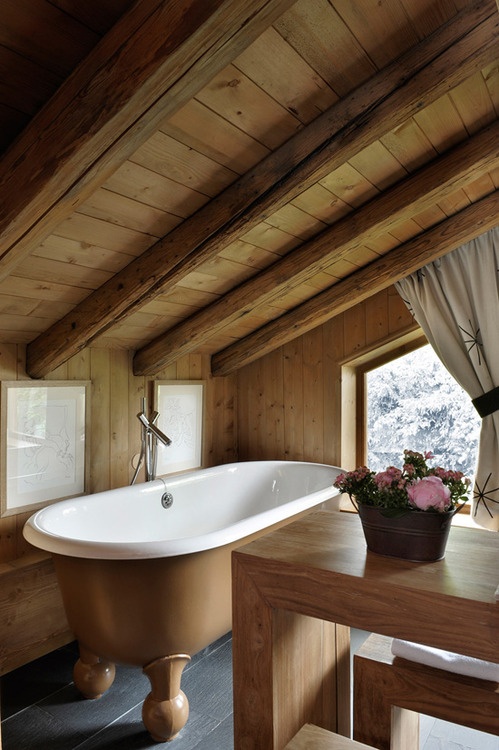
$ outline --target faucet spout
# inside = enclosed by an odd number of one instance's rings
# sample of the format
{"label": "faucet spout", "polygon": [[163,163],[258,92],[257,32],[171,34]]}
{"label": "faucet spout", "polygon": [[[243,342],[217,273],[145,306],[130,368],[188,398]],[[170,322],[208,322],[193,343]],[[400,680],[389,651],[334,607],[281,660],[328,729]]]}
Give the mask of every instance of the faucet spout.
{"label": "faucet spout", "polygon": [[155,424],[160,414],[156,411],[152,413],[149,419],[145,413],[145,399],[143,399],[143,410],[136,415],[141,424],[142,433],[140,458],[131,483],[134,484],[141,466],[145,461],[145,475],[146,481],[150,481],[154,480],[156,476],[157,456],[157,443],[158,441],[167,447],[172,444],[172,440],[159,429]]}
{"label": "faucet spout", "polygon": [[136,415],[137,417],[145,429],[153,435],[163,444],[167,447],[172,444],[172,440],[161,431],[154,423],[159,415],[157,412],[154,412],[151,419],[147,418],[143,411]]}
{"label": "faucet spout", "polygon": [[172,440],[167,436],[158,428],[154,424],[150,424],[149,429],[152,434],[164,445],[167,447],[172,444]]}

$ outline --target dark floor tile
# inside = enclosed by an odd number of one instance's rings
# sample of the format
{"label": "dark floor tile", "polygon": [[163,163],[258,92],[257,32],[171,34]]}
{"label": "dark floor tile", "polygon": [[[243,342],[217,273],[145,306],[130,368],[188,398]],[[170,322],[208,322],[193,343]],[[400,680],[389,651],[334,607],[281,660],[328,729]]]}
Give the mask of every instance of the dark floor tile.
{"label": "dark floor tile", "polygon": [[[142,704],[150,689],[149,681],[140,668],[117,665],[115,682],[99,700],[85,700],[72,683],[72,670],[78,655],[76,644],[71,644],[2,677],[2,725],[4,750],[75,750],[102,750],[116,747],[142,750],[161,747],[167,744],[154,742],[141,721]],[[195,655],[182,676],[182,686],[190,701],[190,714],[188,722],[173,745],[168,742],[168,748],[176,750],[191,750],[202,747],[203,738],[207,735],[212,736],[217,727],[232,711],[232,685],[231,634],[229,633]],[[225,750],[224,745],[219,745],[217,750]]]}
{"label": "dark floor tile", "polygon": [[229,632],[206,647],[193,656],[188,664],[184,669],[184,673],[193,666],[195,666],[198,662],[214,653],[219,649],[223,647],[227,643],[232,643],[232,634],[233,633]]}
{"label": "dark floor tile", "polygon": [[69,685],[40,702],[38,706],[59,721],[77,732],[83,731],[87,737],[98,731],[135,706],[142,703],[150,689],[147,678],[142,674],[141,670],[127,667],[118,667],[113,685],[101,698],[93,700],[84,699],[73,684]]}
{"label": "dark floor tile", "polygon": [[74,664],[78,657],[78,650],[75,642],[46,655],[4,675],[1,679],[1,715],[3,720],[30,706],[62,688],[72,681],[72,672]]}
{"label": "dark floor tile", "polygon": [[[202,746],[203,738],[214,730],[216,726],[216,721],[191,711],[189,719],[186,725],[173,742],[157,742],[153,740],[143,725],[141,715],[141,706],[137,706],[126,714],[118,718],[112,725],[108,725],[99,732],[76,747],[72,746],[72,750],[133,750],[149,750],[165,748],[172,750],[193,750]],[[225,750],[221,745],[217,750]]]}
{"label": "dark floor tile", "polygon": [[[232,711],[232,674],[231,637],[220,640],[209,649],[197,655],[189,669],[184,671],[181,685],[189,700],[190,712],[188,722],[173,743],[155,743],[144,728],[141,718],[142,702],[130,711],[83,743],[77,750],[112,750],[124,747],[125,740],[127,750],[141,750],[166,746],[172,750],[191,750],[203,748],[204,738],[213,734],[222,720],[226,719]],[[223,744],[219,744],[216,750],[227,750]],[[226,745],[228,750],[233,745]]]}
{"label": "dark floor tile", "polygon": [[220,721],[224,720],[232,711],[232,653],[231,642],[230,639],[196,665],[195,669],[185,674],[182,680],[182,687],[188,698],[191,709]]}
{"label": "dark floor tile", "polygon": [[70,750],[85,738],[85,733],[76,731],[71,727],[48,714],[37,706],[33,706],[2,722],[2,750]]}
{"label": "dark floor tile", "polygon": [[231,714],[209,734],[203,738],[194,750],[234,750],[233,727],[233,715]]}

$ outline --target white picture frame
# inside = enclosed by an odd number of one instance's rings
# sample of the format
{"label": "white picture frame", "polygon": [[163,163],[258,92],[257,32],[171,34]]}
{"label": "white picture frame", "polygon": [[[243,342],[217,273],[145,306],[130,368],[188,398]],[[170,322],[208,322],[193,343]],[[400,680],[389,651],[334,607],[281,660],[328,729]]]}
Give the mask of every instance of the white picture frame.
{"label": "white picture frame", "polygon": [[154,409],[160,413],[156,423],[160,430],[171,439],[172,443],[167,447],[158,442],[156,474],[160,475],[184,471],[201,467],[202,463],[204,409],[204,381],[154,381]]}
{"label": "white picture frame", "polygon": [[1,382],[1,424],[2,446],[0,454],[0,475],[1,491],[0,516],[6,516],[34,510],[56,501],[87,493],[87,464],[88,444],[87,433],[90,383],[86,381],[24,381]]}

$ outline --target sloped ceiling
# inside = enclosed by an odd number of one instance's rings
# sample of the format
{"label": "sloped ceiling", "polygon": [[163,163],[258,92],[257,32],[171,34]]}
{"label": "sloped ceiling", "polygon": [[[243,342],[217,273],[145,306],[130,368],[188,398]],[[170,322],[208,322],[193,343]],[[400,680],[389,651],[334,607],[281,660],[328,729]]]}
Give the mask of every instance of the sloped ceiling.
{"label": "sloped ceiling", "polygon": [[0,340],[27,344],[27,374],[41,378],[87,345],[133,349],[135,374],[153,374],[190,351],[210,353],[213,374],[228,374],[498,224],[499,107],[498,10],[493,0],[227,0],[87,0],[3,0],[0,18],[0,288]]}

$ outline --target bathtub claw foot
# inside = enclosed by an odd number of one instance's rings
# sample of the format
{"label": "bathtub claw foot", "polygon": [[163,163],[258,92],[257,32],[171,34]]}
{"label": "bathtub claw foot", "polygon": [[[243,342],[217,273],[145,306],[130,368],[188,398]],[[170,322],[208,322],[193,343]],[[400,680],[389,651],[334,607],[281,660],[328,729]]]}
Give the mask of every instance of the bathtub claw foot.
{"label": "bathtub claw foot", "polygon": [[151,691],[145,699],[142,710],[143,723],[155,741],[161,742],[170,741],[176,737],[187,721],[189,714],[189,705],[187,697],[180,688],[181,676],[184,667],[190,660],[190,656],[183,654],[177,654],[159,658],[144,667],[143,671],[149,679],[151,686]]}
{"label": "bathtub claw foot", "polygon": [[100,698],[113,683],[115,676],[115,666],[113,663],[103,660],[80,645],[79,648],[80,656],[73,669],[73,677],[75,685],[85,698],[92,699]]}

